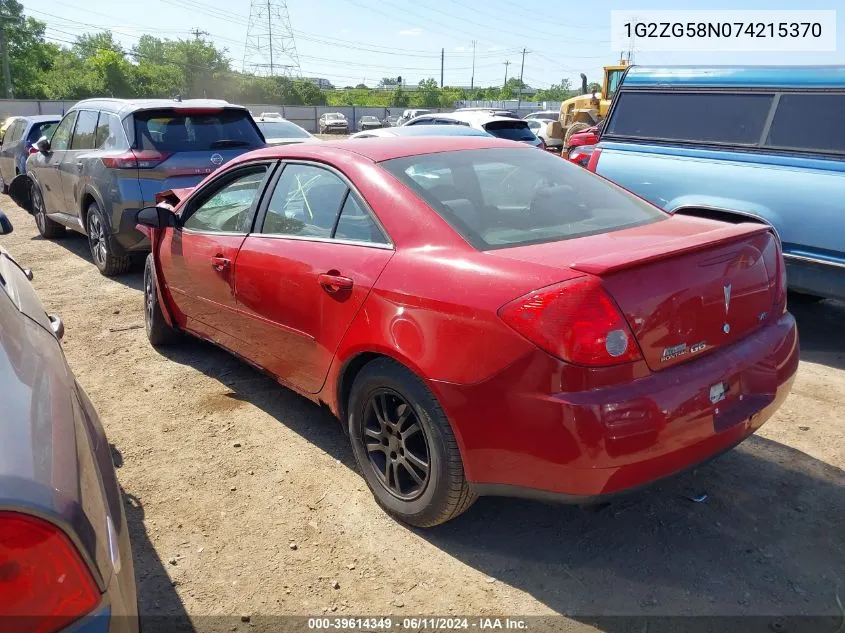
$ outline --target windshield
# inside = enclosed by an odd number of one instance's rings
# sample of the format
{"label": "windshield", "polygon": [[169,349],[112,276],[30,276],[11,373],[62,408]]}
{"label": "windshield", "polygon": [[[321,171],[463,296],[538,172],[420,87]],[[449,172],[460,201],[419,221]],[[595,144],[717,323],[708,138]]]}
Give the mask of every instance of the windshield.
{"label": "windshield", "polygon": [[344,119],[344,115],[338,113],[336,114],[326,114],[325,116],[326,120],[340,120]]}
{"label": "windshield", "polygon": [[536,138],[534,134],[529,128],[527,123],[523,121],[516,120],[512,121],[494,121],[483,126],[485,131],[499,138],[516,141],[534,141]]}
{"label": "windshield", "polygon": [[612,100],[617,91],[623,75],[625,71],[623,70],[613,70],[608,72],[608,93],[607,98]]}
{"label": "windshield", "polygon": [[477,249],[482,250],[560,240],[623,229],[664,219],[666,215],[658,209],[587,171],[550,154],[527,148],[497,149],[455,151],[413,156],[386,161],[380,164],[414,191]]}
{"label": "windshield", "polygon": [[278,121],[266,122],[256,123],[266,138],[308,138],[310,135],[304,130],[295,124],[287,121]]}
{"label": "windshield", "polygon": [[374,116],[363,116],[361,120],[367,122],[379,122],[379,120]]}
{"label": "windshield", "polygon": [[223,109],[218,111],[200,112],[187,114],[174,110],[143,111],[135,113],[135,143],[138,148],[169,152],[188,151],[202,151],[240,147],[259,147],[264,144],[251,120],[248,112],[235,109]]}

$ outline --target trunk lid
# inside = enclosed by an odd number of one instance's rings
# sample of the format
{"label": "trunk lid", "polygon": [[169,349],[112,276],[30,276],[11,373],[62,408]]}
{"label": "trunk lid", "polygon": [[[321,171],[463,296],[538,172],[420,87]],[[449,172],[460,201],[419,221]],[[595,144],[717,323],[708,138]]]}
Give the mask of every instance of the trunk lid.
{"label": "trunk lid", "polygon": [[160,191],[171,190],[190,189],[196,186],[207,176],[219,167],[239,155],[254,148],[247,147],[243,149],[239,149],[192,151],[179,151],[167,156],[165,160],[150,168],[138,169],[139,180],[145,206],[151,206],[155,204],[156,196]]}

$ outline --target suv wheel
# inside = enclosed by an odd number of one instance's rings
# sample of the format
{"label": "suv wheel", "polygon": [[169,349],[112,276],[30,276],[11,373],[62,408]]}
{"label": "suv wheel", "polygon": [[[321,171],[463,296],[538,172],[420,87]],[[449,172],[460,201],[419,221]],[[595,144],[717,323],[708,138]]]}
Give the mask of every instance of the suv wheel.
{"label": "suv wheel", "polygon": [[109,230],[103,216],[96,203],[92,203],[88,208],[87,219],[87,233],[93,261],[103,276],[113,276],[127,272],[132,264],[129,255],[116,256],[113,252],[110,242]]}
{"label": "suv wheel", "polygon": [[47,214],[40,186],[33,182],[31,185],[31,203],[33,216],[40,235],[46,239],[52,239],[62,236],[65,232],[65,227],[49,218]]}
{"label": "suv wheel", "polygon": [[466,481],[461,457],[453,431],[437,400],[421,379],[403,366],[389,359],[378,359],[366,365],[356,377],[351,391],[348,409],[349,433],[357,463],[378,504],[395,518],[418,527],[432,527],[456,517],[470,507],[476,498]]}
{"label": "suv wheel", "polygon": [[144,270],[144,295],[145,317],[145,329],[150,343],[155,347],[173,342],[176,336],[176,331],[170,326],[165,321],[158,298],[154,261],[152,253],[147,255]]}

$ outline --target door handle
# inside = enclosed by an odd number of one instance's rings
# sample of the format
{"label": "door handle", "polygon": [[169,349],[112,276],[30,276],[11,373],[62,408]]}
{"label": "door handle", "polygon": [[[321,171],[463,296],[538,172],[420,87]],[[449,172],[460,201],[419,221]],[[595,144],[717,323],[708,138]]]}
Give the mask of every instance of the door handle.
{"label": "door handle", "polygon": [[76,165],[77,171],[82,171],[84,166],[83,162],[76,162]]}
{"label": "door handle", "polygon": [[219,255],[211,257],[211,265],[214,270],[220,272],[227,268],[231,263],[229,259]]}
{"label": "door handle", "polygon": [[335,293],[341,290],[350,289],[353,287],[353,280],[350,278],[339,275],[340,274],[323,273],[318,276],[318,282],[323,288],[325,290],[330,293]]}

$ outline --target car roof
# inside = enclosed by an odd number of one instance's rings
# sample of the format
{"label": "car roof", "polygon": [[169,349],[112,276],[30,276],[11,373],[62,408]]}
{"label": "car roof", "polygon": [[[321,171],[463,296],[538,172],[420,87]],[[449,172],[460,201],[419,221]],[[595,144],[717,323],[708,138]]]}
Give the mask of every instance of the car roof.
{"label": "car roof", "polygon": [[695,87],[754,88],[845,88],[845,66],[630,66],[620,89],[639,88]]}
{"label": "car roof", "polygon": [[245,107],[233,104],[223,100],[209,99],[188,99],[179,101],[175,99],[130,99],[97,98],[83,100],[76,103],[68,111],[80,109],[94,109],[113,113],[123,117],[136,111],[162,109],[223,108],[239,109],[249,113]]}
{"label": "car roof", "polygon": [[460,112],[456,111],[451,113],[439,113],[426,116],[449,119],[482,125],[492,122],[501,121],[521,121],[525,123],[523,119],[516,119],[509,117],[500,116],[492,114],[488,111],[464,111]]}
{"label": "car roof", "polygon": [[62,119],[62,115],[34,115],[32,116],[20,117],[32,123],[51,122],[57,122]]}
{"label": "car roof", "polygon": [[[404,126],[378,129],[358,134],[369,134],[379,137],[394,137],[399,136],[403,137],[460,136],[475,136],[490,137],[491,135],[481,130],[461,125],[421,125],[419,126]],[[357,134],[351,138],[356,139]]]}
{"label": "car roof", "polygon": [[404,137],[354,139],[326,142],[318,144],[302,144],[267,147],[244,154],[232,160],[229,164],[235,164],[255,159],[292,158],[321,161],[332,160],[339,162],[347,161],[350,154],[354,154],[374,162],[379,162],[404,157],[462,150],[506,148],[515,149],[524,148],[528,151],[536,151],[533,147],[511,141],[502,140],[485,134],[478,136],[429,136],[412,138]]}

